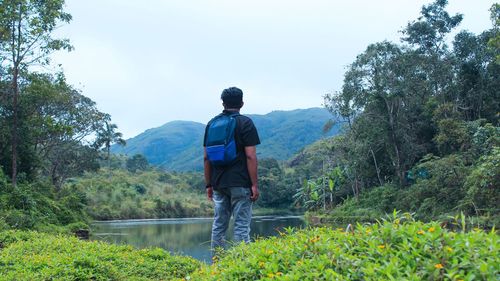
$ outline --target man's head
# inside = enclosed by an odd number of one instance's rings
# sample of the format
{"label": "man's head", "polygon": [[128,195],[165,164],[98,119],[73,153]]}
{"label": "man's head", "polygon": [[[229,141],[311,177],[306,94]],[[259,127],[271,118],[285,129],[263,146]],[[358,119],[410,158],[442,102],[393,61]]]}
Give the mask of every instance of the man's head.
{"label": "man's head", "polygon": [[243,105],[243,94],[242,90],[236,87],[229,87],[231,88],[224,89],[221,95],[221,97],[225,109],[240,109]]}

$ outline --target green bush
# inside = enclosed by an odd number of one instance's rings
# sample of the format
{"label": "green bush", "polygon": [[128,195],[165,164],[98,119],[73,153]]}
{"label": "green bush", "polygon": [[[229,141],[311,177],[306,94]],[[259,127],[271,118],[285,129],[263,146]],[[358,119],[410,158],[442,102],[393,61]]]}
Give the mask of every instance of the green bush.
{"label": "green bush", "polygon": [[[9,184],[0,189],[0,216],[1,224],[6,224],[1,228],[30,229],[34,229],[52,232],[57,232],[64,231],[61,226],[73,223],[83,222],[87,222],[87,216],[84,211],[85,198],[71,191],[63,190],[57,193],[51,184],[44,181],[35,181],[33,182],[20,182],[15,189]],[[2,184],[0,177],[0,186]]]}
{"label": "green bush", "polygon": [[0,231],[4,231],[10,229],[10,226],[7,224],[2,216],[0,216]]}
{"label": "green bush", "polygon": [[173,256],[160,248],[137,250],[129,246],[118,246],[100,242],[86,242],[73,237],[49,235],[35,232],[7,231],[0,233],[0,280],[168,280],[176,278],[181,278],[192,272],[200,266],[199,262],[189,257]]}
{"label": "green bush", "polygon": [[498,204],[500,197],[498,186],[500,186],[500,151],[499,147],[492,147],[490,154],[474,160],[472,155],[467,153],[460,153],[449,155],[445,157],[427,156],[411,170],[411,185],[399,187],[394,184],[388,184],[366,190],[357,197],[347,199],[333,209],[315,216],[323,216],[325,221],[332,222],[372,221],[377,218],[381,217],[395,209],[413,213],[417,219],[425,221],[445,219],[449,216],[456,216],[462,212],[468,216],[474,216],[483,222],[485,226],[492,227],[498,220]]}
{"label": "green bush", "polygon": [[494,147],[490,155],[483,156],[479,164],[474,167],[472,171],[465,180],[464,186],[467,193],[462,203],[465,205],[470,206],[470,212],[479,215],[486,213],[490,213],[493,215],[499,215],[498,203],[500,200],[500,147]]}
{"label": "green bush", "polygon": [[411,221],[406,217],[371,225],[356,225],[352,231],[345,232],[344,229],[318,228],[296,231],[290,230],[278,237],[260,240],[247,245],[243,244],[231,249],[218,261],[210,266],[206,266],[191,276],[191,280],[405,280],[496,280],[500,274],[499,269],[500,259],[498,235],[494,232],[484,232],[477,229],[471,232],[452,232],[442,228],[438,223],[425,223]]}
{"label": "green bush", "polygon": [[[73,179],[71,183],[66,185],[64,189],[71,190],[72,198],[78,195],[87,201],[79,210],[84,210],[94,219],[100,220],[121,219],[137,219],[210,216],[212,212],[212,206],[203,203],[207,201],[204,192],[203,183],[197,184],[196,179],[203,180],[203,174],[176,174],[155,170],[151,170],[134,173],[124,170],[117,169],[111,170],[104,169],[96,173],[88,174],[82,177]],[[67,200],[73,205],[73,201]]]}

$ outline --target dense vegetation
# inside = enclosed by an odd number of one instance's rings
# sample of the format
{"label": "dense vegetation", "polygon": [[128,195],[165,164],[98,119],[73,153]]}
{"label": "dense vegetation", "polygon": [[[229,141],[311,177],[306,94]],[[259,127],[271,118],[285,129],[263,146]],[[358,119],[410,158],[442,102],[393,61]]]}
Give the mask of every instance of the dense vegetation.
{"label": "dense vegetation", "polygon": [[99,242],[93,242],[81,241],[76,238],[67,236],[57,236],[34,232],[7,231],[0,233],[0,280],[169,280],[183,277],[192,272],[199,267],[200,262],[192,258],[179,256],[173,256],[166,251],[158,248],[137,250],[130,246],[120,246]]}
{"label": "dense vegetation", "polygon": [[45,73],[33,70],[35,65],[40,71],[50,65],[50,53],[59,50],[71,50],[72,47],[67,39],[54,38],[53,32],[56,27],[71,21],[71,16],[63,10],[64,0],[38,1],[8,0],[0,2],[0,149],[0,228],[31,228],[47,230],[70,224],[79,225],[87,221],[88,216],[84,211],[86,200],[84,194],[69,189],[63,185],[68,178],[81,175],[87,171],[96,171],[100,166],[99,162],[109,158],[109,149],[112,142],[124,143],[115,125],[111,124],[111,117],[97,109],[96,104],[72,86],[67,84],[63,73]]}
{"label": "dense vegetation", "polygon": [[[109,161],[110,167],[101,168],[99,171],[86,173],[82,176],[69,179],[63,188],[79,196],[86,201],[80,205],[91,218],[99,220],[123,219],[160,218],[189,217],[210,217],[213,213],[213,204],[207,200],[204,188],[204,178],[202,172],[168,172],[149,165],[144,157],[140,155],[135,155],[127,159],[112,156]],[[259,168],[261,197],[254,208],[255,212],[261,214],[294,212],[293,203],[293,193],[290,188],[300,186],[300,181],[287,172],[277,160],[270,158],[260,160]]]}
{"label": "dense vegetation", "polygon": [[0,280],[7,280],[60,279],[91,280],[168,280],[178,278],[186,280],[364,280],[494,280],[498,276],[500,259],[498,235],[493,231],[487,232],[477,229],[465,231],[466,224],[462,221],[454,221],[458,233],[443,228],[437,223],[414,222],[408,214],[400,216],[396,214],[392,219],[371,225],[357,225],[348,229],[314,228],[298,231],[289,229],[277,237],[259,240],[249,245],[241,244],[229,250],[210,267],[188,257],[173,256],[160,249],[135,250],[129,246],[117,246],[99,242],[86,242],[64,236],[55,236],[33,232],[11,231],[0,233]]}
{"label": "dense vegetation", "polygon": [[121,219],[160,218],[185,217],[204,217],[211,216],[213,212],[212,205],[206,198],[202,174],[181,174],[165,172],[153,169],[139,170],[134,173],[124,169],[103,169],[98,172],[90,173],[76,179],[71,180],[67,185],[68,189],[84,193],[87,200],[86,212],[93,218],[98,220]]}
{"label": "dense vegetation", "polygon": [[358,225],[351,229],[314,228],[298,231],[290,230],[277,237],[260,240],[248,245],[241,245],[228,251],[225,256],[212,266],[206,266],[190,277],[194,280],[372,280],[495,280],[499,273],[499,259],[498,235],[494,232],[487,233],[480,230],[468,232],[450,232],[436,223],[411,222],[410,216],[396,216],[393,220],[371,225]]}
{"label": "dense vegetation", "polygon": [[[205,124],[188,121],[173,121],[157,128],[149,129],[135,137],[128,140],[126,146],[114,145],[111,150],[117,154],[123,154],[130,156],[137,154],[143,154],[151,164],[170,171],[201,171],[203,167],[202,147]],[[274,111],[265,115],[248,114],[257,127],[262,143],[257,150],[259,158],[272,158],[283,161],[287,159],[304,147],[325,136],[331,136],[337,133],[338,125],[324,134],[322,129],[326,122],[332,117],[325,108],[311,108],[288,111]]]}
{"label": "dense vegetation", "polygon": [[343,133],[305,152],[292,161],[318,170],[326,165],[326,171],[307,180],[296,195],[297,202],[307,209],[330,214],[333,220],[343,217],[365,219],[373,219],[394,209],[415,212],[417,217],[424,220],[437,219],[462,212],[470,216],[482,217],[491,223],[498,222],[500,194],[500,167],[499,161],[500,129],[498,125],[499,111],[500,65],[497,60],[500,50],[497,45],[500,23],[500,5],[496,4],[491,7],[492,28],[477,35],[464,31],[456,33],[451,48],[447,43],[447,37],[463,20],[460,14],[451,16],[445,11],[446,1],[439,0],[422,8],[421,17],[402,30],[402,45],[386,41],[370,45],[348,68],[341,91],[325,95],[325,104],[334,115],[345,121]]}

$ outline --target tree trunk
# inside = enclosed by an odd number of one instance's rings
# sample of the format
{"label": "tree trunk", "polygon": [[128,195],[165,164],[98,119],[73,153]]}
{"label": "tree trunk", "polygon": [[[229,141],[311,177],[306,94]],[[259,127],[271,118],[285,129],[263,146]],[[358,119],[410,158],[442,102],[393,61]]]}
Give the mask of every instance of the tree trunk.
{"label": "tree trunk", "polygon": [[401,159],[400,149],[399,148],[397,138],[395,131],[395,126],[396,128],[394,117],[394,109],[393,104],[389,105],[389,102],[385,99],[384,99],[386,106],[389,119],[390,132],[390,136],[395,154],[395,161],[394,166],[395,164],[396,175],[398,176],[399,180],[401,186],[404,186],[405,181],[404,180],[404,174],[402,170]]}
{"label": "tree trunk", "polygon": [[18,137],[18,97],[19,93],[18,78],[18,70],[16,66],[13,71],[12,92],[13,90],[13,123],[11,137],[12,159],[11,157],[12,163],[12,174],[11,176],[13,188],[17,186],[17,159],[18,155],[17,151]]}
{"label": "tree trunk", "polygon": [[376,158],[374,152],[372,148],[370,148],[370,151],[372,155],[374,163],[376,169],[377,175],[379,182],[380,186],[384,185],[383,184],[383,180],[382,182],[380,175],[380,170],[378,166]]}
{"label": "tree trunk", "polygon": [[12,73],[12,84],[13,104],[12,102],[13,110],[13,122],[11,139],[12,157],[12,184],[14,188],[17,186],[17,178],[18,170],[17,172],[18,152],[17,150],[18,146],[18,112],[19,106],[18,102],[19,94],[19,72],[21,57],[20,58],[21,53],[20,49],[21,45],[22,13],[22,5],[23,4],[19,3],[19,18],[15,21],[12,22],[12,34],[11,50],[13,66]]}
{"label": "tree trunk", "polygon": [[110,144],[108,144],[106,145],[107,155],[108,168],[109,170],[111,165],[110,156]]}

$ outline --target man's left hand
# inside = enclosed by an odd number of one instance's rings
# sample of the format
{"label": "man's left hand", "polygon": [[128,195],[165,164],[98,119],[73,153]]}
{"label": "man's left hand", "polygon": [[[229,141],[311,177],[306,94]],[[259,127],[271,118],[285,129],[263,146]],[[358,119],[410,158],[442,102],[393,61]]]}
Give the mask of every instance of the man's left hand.
{"label": "man's left hand", "polygon": [[206,187],[207,197],[209,201],[213,201],[213,187],[208,187],[207,189]]}
{"label": "man's left hand", "polygon": [[255,202],[258,199],[259,195],[259,191],[257,185],[252,185],[251,188],[251,198],[250,196],[251,201]]}

